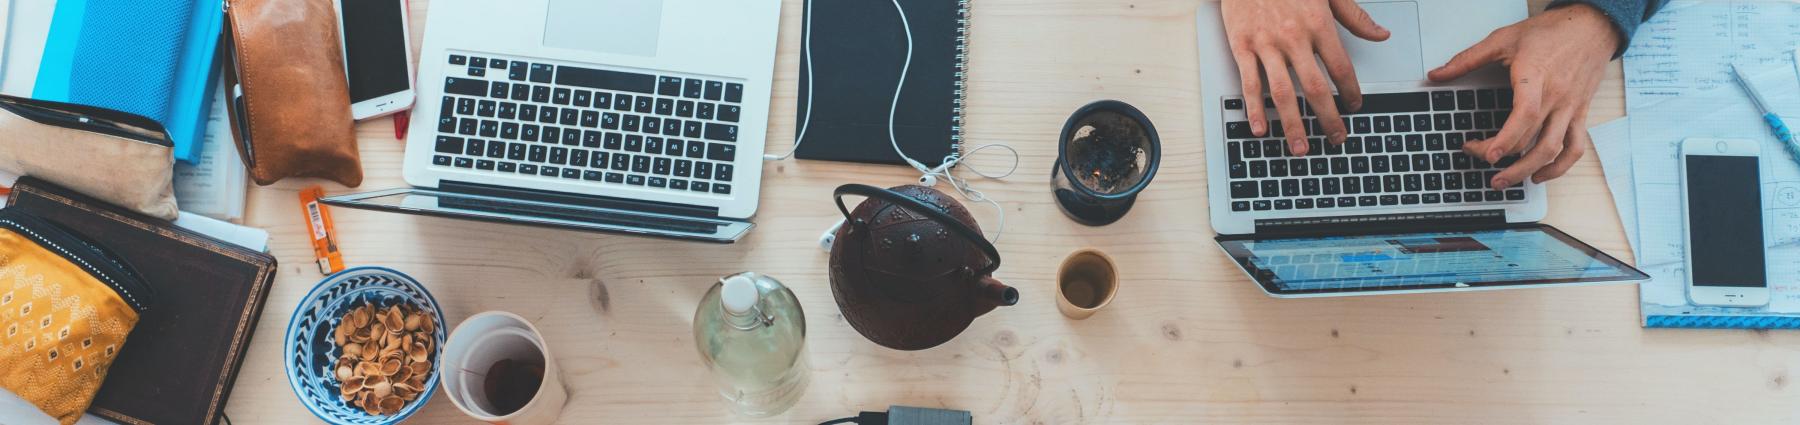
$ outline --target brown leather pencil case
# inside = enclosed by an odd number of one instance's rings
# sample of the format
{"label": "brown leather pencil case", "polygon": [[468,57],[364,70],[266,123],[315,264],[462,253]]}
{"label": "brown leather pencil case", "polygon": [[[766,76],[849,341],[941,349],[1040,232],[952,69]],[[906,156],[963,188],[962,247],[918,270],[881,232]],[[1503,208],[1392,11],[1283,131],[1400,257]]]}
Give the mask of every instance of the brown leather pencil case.
{"label": "brown leather pencil case", "polygon": [[352,187],[360,185],[363,177],[354,131],[347,82],[338,35],[336,14],[332,0],[227,0],[227,20],[221,45],[230,61],[225,67],[225,82],[231,104],[230,112],[233,135],[253,181],[266,186],[288,177],[320,177]]}

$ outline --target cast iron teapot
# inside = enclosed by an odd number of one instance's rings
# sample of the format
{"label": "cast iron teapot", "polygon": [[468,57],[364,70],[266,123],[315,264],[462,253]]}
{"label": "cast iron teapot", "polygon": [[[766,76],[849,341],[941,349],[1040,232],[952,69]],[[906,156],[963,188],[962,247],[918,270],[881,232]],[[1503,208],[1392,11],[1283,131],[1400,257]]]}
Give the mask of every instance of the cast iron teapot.
{"label": "cast iron teapot", "polygon": [[[835,189],[836,203],[846,222],[836,232],[830,255],[830,277],[835,298],[847,321],[860,333],[879,345],[900,350],[922,350],[945,343],[966,329],[973,319],[1002,306],[1016,305],[1019,292],[990,277],[1001,263],[997,249],[985,239],[971,213],[960,203],[944,193],[925,186],[909,185],[886,189],[852,183]],[[844,195],[856,195],[868,197],[853,212],[845,207]]]}

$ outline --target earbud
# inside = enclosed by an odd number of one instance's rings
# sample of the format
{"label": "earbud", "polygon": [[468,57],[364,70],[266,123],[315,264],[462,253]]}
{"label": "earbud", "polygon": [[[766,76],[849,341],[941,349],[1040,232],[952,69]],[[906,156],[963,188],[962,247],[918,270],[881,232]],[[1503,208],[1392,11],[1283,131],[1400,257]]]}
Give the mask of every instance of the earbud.
{"label": "earbud", "polygon": [[928,174],[922,176],[919,180],[919,184],[926,187],[935,187],[937,180],[935,175]]}
{"label": "earbud", "polygon": [[835,241],[835,233],[847,222],[841,218],[839,221],[821,235],[819,242],[821,249],[827,252],[831,252]]}

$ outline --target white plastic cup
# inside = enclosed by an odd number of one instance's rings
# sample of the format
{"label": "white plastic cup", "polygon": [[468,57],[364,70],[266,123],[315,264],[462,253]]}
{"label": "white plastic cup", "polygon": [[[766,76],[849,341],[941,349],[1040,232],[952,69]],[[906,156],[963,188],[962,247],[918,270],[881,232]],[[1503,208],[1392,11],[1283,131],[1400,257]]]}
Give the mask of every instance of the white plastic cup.
{"label": "white plastic cup", "polygon": [[[444,374],[440,380],[441,387],[457,408],[474,419],[495,424],[524,425],[552,424],[557,420],[567,400],[567,392],[561,381],[559,370],[537,329],[526,319],[508,312],[490,311],[471,316],[456,327],[449,337],[443,354]],[[535,395],[525,406],[514,412],[497,415],[484,391],[483,382],[489,367],[503,359],[543,363],[545,370],[542,382]]]}

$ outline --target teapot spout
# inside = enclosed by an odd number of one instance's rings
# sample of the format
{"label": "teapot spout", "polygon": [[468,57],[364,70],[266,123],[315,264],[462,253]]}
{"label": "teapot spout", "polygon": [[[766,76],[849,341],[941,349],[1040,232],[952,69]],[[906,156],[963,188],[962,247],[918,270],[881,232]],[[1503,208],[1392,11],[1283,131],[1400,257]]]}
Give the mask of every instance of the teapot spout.
{"label": "teapot spout", "polygon": [[981,278],[979,283],[980,301],[988,312],[997,307],[1016,305],[1019,301],[1020,295],[1017,289],[1006,285],[991,276]]}

